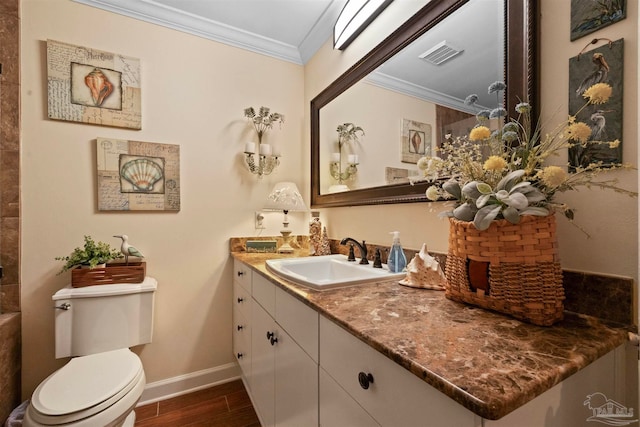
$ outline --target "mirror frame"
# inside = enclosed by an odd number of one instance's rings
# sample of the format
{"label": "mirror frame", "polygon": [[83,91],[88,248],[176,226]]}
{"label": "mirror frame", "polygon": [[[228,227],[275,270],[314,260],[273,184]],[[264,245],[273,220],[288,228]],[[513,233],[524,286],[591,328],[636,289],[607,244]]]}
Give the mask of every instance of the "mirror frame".
{"label": "mirror frame", "polygon": [[[310,108],[311,142],[311,207],[316,208],[418,202],[426,201],[425,191],[429,184],[421,183],[414,185],[406,183],[352,190],[340,193],[320,194],[320,140],[319,121],[320,109],[356,83],[470,0],[432,0],[360,60],[352,66],[312,100]],[[535,62],[537,53],[535,44],[536,32],[535,24],[536,0],[505,0],[505,63],[504,80],[507,86],[505,100],[507,111],[513,111],[516,104],[527,98],[534,109],[532,117],[536,117],[537,95]]]}

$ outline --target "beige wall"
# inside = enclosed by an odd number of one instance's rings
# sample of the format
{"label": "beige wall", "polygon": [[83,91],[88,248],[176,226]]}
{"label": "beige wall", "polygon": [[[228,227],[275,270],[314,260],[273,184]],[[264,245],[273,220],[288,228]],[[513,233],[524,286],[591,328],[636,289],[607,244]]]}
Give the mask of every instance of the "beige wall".
{"label": "beige wall", "polygon": [[[147,256],[148,274],[158,279],[154,342],[140,349],[148,383],[232,363],[231,334],[231,262],[228,255],[228,237],[254,235],[253,212],[261,208],[274,182],[293,179],[308,194],[303,181],[302,150],[304,113],[303,67],[64,0],[22,0],[22,167],[23,221],[22,225],[23,397],[28,397],[37,383],[66,361],[54,359],[53,313],[51,295],[69,281],[69,274],[56,275],[61,266],[53,257],[66,254],[81,244],[84,233],[118,247],[114,234],[124,233]],[[139,58],[142,66],[142,131],[138,131],[47,120],[45,40],[51,39]],[[101,213],[96,211],[95,137],[110,137],[181,145],[181,211],[177,213]],[[277,173],[260,180],[246,171],[241,153],[246,140],[254,137],[243,116],[244,107],[266,105],[287,116],[285,124],[267,134],[266,141],[282,145],[284,157]],[[281,227],[282,214],[266,213],[264,235],[276,235]],[[290,219],[294,233],[307,233],[308,216],[291,212]]]}
{"label": "beige wall", "polygon": [[[425,0],[395,1],[345,52],[332,51],[329,40],[305,68],[63,0],[22,0],[22,211],[23,397],[28,397],[37,383],[65,361],[54,360],[51,295],[68,282],[69,276],[56,274],[61,265],[52,258],[65,254],[81,243],[83,234],[117,245],[111,235],[125,232],[147,256],[148,272],[159,280],[154,341],[140,350],[149,383],[231,363],[231,270],[227,242],[230,236],[254,235],[253,211],[260,208],[273,183],[283,180],[296,180],[308,202],[309,181],[309,101],[424,4]],[[140,58],[142,67],[143,131],[136,131],[47,120],[45,39],[53,39]],[[181,145],[182,210],[178,213],[98,213],[95,208],[95,138],[99,136]],[[565,268],[637,277],[637,202],[609,193],[582,191],[572,197],[580,224],[592,234],[591,240],[560,219],[561,254]],[[447,252],[447,223],[437,218],[440,205],[417,204],[323,209],[321,216],[332,238],[348,236],[383,244],[391,242],[387,232],[400,229],[405,247],[416,248],[426,241],[432,250]],[[566,116],[567,58],[579,52],[589,37],[570,43],[568,35],[569,1],[542,0],[542,98],[546,115],[559,110],[559,118]],[[267,105],[287,116],[283,128],[269,133],[267,141],[283,144],[285,156],[277,174],[258,180],[245,171],[240,153],[250,135],[242,116],[243,107]],[[625,38],[625,110],[624,159],[637,161],[637,2],[629,2],[628,19],[598,33],[597,37]],[[307,214],[290,214],[294,233],[307,233]],[[267,214],[265,235],[278,234],[280,215]],[[637,187],[637,173],[622,176],[627,187]],[[617,208],[615,217],[606,207]]]}
{"label": "beige wall", "polygon": [[[579,192],[562,194],[558,199],[569,203],[576,208],[576,222],[591,233],[589,238],[563,218],[559,218],[559,239],[563,268],[638,278],[638,234],[637,199],[627,198],[614,193],[583,189]],[[380,244],[390,244],[389,231],[400,230],[404,246],[418,249],[424,241],[431,250],[446,252],[448,229],[446,221],[437,218],[437,213],[444,209],[440,204],[419,203],[387,206],[331,208],[322,210],[321,218],[327,224],[330,237],[337,238],[348,236]],[[568,58],[575,55],[592,39],[594,34],[573,42],[569,41],[570,1],[542,0],[540,27],[542,117],[543,122],[551,125],[567,117],[568,69]],[[408,10],[415,10],[417,2],[393,2],[381,15],[345,52],[333,51],[328,41],[305,68],[305,95],[307,103],[365,53],[372,48],[409,15]],[[637,34],[637,2],[628,2],[627,19],[600,31],[594,36],[614,39],[625,37],[624,102],[624,160],[633,163],[637,162],[637,66],[638,55]],[[617,173],[624,187],[637,190],[637,172]],[[479,82],[479,88],[485,87],[488,82]]]}

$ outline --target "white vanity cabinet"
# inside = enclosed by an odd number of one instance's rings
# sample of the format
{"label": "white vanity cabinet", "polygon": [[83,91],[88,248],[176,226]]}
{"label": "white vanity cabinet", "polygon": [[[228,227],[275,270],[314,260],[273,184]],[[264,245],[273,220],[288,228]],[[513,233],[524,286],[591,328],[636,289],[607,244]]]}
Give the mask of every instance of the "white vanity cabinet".
{"label": "white vanity cabinet", "polygon": [[426,426],[451,427],[497,427],[508,426],[529,427],[561,427],[584,424],[591,413],[584,403],[589,395],[598,392],[619,403],[633,407],[625,398],[624,355],[625,345],[611,352],[497,421],[485,420],[424,381],[280,287],[275,285],[264,276],[236,260],[234,264],[233,350],[241,369],[244,382],[263,426],[381,427]]}
{"label": "white vanity cabinet", "polygon": [[[318,313],[255,272],[251,278],[250,307],[250,322],[249,357],[243,357],[238,360],[254,406],[263,426],[318,426]],[[237,309],[234,313],[234,350],[236,353],[236,330],[244,311]],[[234,287],[234,302],[238,305]],[[239,345],[244,342],[239,339]]]}

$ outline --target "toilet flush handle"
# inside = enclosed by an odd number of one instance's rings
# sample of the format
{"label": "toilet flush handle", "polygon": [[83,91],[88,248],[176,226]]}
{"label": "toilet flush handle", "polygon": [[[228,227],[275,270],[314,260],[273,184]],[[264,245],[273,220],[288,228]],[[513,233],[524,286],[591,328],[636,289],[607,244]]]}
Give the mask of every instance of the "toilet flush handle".
{"label": "toilet flush handle", "polygon": [[55,306],[56,309],[66,310],[65,311],[70,309],[71,308],[71,304],[69,303],[64,303],[59,306]]}

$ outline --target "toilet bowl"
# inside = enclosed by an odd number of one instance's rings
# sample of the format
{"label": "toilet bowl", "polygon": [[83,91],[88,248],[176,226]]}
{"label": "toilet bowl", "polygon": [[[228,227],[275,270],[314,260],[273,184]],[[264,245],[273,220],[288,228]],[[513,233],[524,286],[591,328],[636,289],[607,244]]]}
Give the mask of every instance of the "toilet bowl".
{"label": "toilet bowl", "polygon": [[146,381],[140,358],[128,349],[121,349],[71,359],[67,364],[43,381],[34,392],[23,422],[23,426],[59,426],[90,427],[133,426],[136,417],[133,410],[143,391]]}

